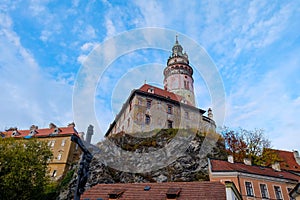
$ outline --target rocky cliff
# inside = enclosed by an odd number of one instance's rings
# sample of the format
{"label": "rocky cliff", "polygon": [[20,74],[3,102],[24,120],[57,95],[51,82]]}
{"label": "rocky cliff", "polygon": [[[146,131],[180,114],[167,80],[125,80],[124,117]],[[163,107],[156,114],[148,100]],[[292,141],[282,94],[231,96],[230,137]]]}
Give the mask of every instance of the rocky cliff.
{"label": "rocky cliff", "polygon": [[[127,134],[123,133],[118,134],[113,137],[107,138],[103,141],[98,143],[96,148],[92,149],[94,157],[90,165],[90,175],[85,189],[87,189],[99,183],[121,183],[144,182],[188,181],[201,181],[208,180],[208,158],[226,159],[226,155],[224,141],[218,134],[213,133],[205,134],[192,130],[165,129],[163,130],[146,133]],[[61,194],[60,199],[67,199],[71,197],[74,189],[76,177],[75,175],[68,191]]]}

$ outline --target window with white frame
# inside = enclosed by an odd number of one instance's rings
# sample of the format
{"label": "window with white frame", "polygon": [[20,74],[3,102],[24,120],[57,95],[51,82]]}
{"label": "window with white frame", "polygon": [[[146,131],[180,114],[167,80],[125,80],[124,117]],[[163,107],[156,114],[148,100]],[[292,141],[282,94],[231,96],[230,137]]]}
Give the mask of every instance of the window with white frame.
{"label": "window with white frame", "polygon": [[60,152],[57,157],[57,160],[61,160],[62,156],[62,154]]}
{"label": "window with white frame", "polygon": [[245,184],[247,197],[248,196],[254,196],[253,187],[251,182],[247,182],[246,180]]}
{"label": "window with white frame", "polygon": [[267,189],[267,185],[265,184],[260,184],[261,197],[267,199],[269,198],[268,190]]}
{"label": "window with white frame", "polygon": [[66,140],[67,139],[63,139],[61,145],[63,148],[65,146]]}
{"label": "window with white frame", "polygon": [[280,186],[274,186],[274,190],[276,199],[278,200],[282,200],[283,199],[281,190]]}
{"label": "window with white frame", "polygon": [[51,177],[56,177],[57,173],[57,170],[53,170]]}
{"label": "window with white frame", "polygon": [[50,147],[54,147],[55,143],[55,140],[52,140],[48,142],[48,146]]}

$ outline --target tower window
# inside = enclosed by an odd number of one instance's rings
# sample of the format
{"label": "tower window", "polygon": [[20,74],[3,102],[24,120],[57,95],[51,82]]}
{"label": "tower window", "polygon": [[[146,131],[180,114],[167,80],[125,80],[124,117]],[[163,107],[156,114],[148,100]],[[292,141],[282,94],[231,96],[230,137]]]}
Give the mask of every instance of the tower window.
{"label": "tower window", "polygon": [[168,128],[173,128],[173,121],[169,120],[167,122],[168,124]]}
{"label": "tower window", "polygon": [[151,120],[150,116],[149,115],[145,115],[145,124],[149,125]]}
{"label": "tower window", "polygon": [[167,109],[167,113],[170,114],[174,113],[173,112],[172,107],[171,105],[168,105]]}
{"label": "tower window", "polygon": [[184,87],[185,89],[189,89],[189,81],[184,81]]}

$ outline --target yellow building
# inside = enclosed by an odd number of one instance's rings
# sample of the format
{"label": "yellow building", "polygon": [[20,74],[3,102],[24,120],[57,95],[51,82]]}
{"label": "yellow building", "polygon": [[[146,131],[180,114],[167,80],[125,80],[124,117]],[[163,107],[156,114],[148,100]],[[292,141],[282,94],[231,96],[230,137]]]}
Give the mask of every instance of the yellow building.
{"label": "yellow building", "polygon": [[81,150],[76,143],[71,141],[71,136],[74,135],[80,137],[74,127],[74,124],[71,124],[67,127],[57,127],[51,123],[48,128],[38,129],[38,127],[33,125],[29,130],[24,130],[10,129],[2,133],[6,137],[24,138],[27,139],[34,137],[39,140],[46,141],[51,150],[53,154],[53,158],[49,162],[48,167],[49,165],[49,173],[53,180],[58,180],[64,176],[66,172],[72,169],[73,165],[78,162],[81,154]]}

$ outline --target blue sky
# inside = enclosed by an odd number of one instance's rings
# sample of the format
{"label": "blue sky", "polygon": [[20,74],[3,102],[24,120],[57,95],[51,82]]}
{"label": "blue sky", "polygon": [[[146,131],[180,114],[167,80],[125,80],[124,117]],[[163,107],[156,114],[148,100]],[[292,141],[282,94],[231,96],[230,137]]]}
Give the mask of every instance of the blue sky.
{"label": "blue sky", "polygon": [[[262,128],[270,139],[274,148],[290,150],[299,149],[300,139],[299,135],[300,121],[300,7],[299,1],[176,1],[78,1],[53,1],[49,0],[15,1],[3,0],[0,4],[0,81],[1,97],[0,104],[0,130],[16,125],[20,129],[28,129],[32,123],[45,128],[52,122],[62,127],[73,121],[73,89],[78,73],[89,54],[98,45],[131,29],[150,27],[164,28],[189,37],[204,48],[216,66],[223,80],[226,97],[226,112],[224,125],[235,128],[240,127],[248,129]],[[156,48],[131,52],[122,56],[109,66],[99,79],[97,89],[86,95],[95,95],[95,108],[100,128],[94,137],[94,142],[99,141],[131,90],[140,87],[145,81],[162,86],[162,70],[170,53]],[[195,80],[198,107],[206,109],[212,105],[209,91],[204,77],[196,73]],[[81,131],[86,131],[86,127],[76,127]],[[182,44],[189,55],[189,47]],[[147,63],[157,63],[150,67]]]}

